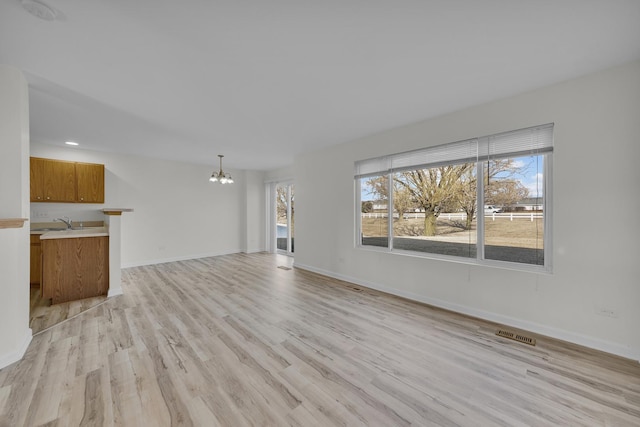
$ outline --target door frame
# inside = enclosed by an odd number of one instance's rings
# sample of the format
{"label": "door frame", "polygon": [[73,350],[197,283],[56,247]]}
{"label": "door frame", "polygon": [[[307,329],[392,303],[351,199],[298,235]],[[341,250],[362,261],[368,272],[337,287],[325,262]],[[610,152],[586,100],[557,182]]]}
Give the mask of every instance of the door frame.
{"label": "door frame", "polygon": [[[267,227],[266,225],[267,234],[266,239],[269,252],[292,256],[295,254],[291,250],[294,237],[291,232],[293,228],[291,227],[293,215],[291,203],[292,189],[295,186],[293,180],[283,180],[279,181],[270,182],[266,184],[267,210]],[[287,250],[278,249],[277,244],[277,222],[278,218],[277,213],[277,188],[286,186],[287,198]]]}

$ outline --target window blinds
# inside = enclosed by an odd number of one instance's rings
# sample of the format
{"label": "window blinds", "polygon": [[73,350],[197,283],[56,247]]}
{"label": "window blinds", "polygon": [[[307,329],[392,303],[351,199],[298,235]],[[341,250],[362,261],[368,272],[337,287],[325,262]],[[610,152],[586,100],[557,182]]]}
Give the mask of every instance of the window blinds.
{"label": "window blinds", "polygon": [[423,169],[450,164],[481,161],[494,158],[514,157],[549,152],[553,150],[553,123],[493,135],[461,141],[370,159],[355,162],[354,176],[358,178],[416,169]]}
{"label": "window blinds", "polygon": [[376,158],[358,161],[355,164],[355,177],[361,178],[375,175],[386,174],[390,169],[390,156],[385,156]]}
{"label": "window blinds", "polygon": [[537,154],[552,151],[553,143],[553,124],[549,124],[540,126],[502,133],[478,139],[478,160],[486,160],[491,158],[508,157],[516,157]]}

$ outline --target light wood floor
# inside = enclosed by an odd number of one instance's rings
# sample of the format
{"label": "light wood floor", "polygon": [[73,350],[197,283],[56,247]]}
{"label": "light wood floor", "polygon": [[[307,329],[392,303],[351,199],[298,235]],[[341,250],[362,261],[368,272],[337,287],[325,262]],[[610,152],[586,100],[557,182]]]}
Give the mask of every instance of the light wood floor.
{"label": "light wood floor", "polygon": [[107,300],[107,296],[101,296],[89,298],[52,305],[50,299],[42,299],[39,287],[31,287],[30,294],[30,327],[34,335],[52,326],[78,315],[83,312]]}
{"label": "light wood floor", "polygon": [[234,255],[133,268],[123,270],[124,294],[35,336],[23,360],[0,371],[0,426],[53,426],[100,425],[158,426],[176,425],[225,426],[441,425],[484,426],[554,425],[621,426],[640,425],[640,364],[539,336],[535,347],[497,337],[492,324],[421,305],[296,269],[278,269],[290,259],[270,254]]}

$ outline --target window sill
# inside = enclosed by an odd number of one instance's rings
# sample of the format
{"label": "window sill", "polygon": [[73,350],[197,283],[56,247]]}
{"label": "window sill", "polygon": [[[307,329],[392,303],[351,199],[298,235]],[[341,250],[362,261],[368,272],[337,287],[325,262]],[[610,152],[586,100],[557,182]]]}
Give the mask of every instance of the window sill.
{"label": "window sill", "polygon": [[554,274],[551,267],[528,264],[522,264],[504,261],[492,260],[480,260],[476,258],[467,258],[437,254],[425,252],[408,251],[397,249],[391,249],[383,247],[363,245],[356,244],[356,248],[365,251],[381,253],[387,253],[391,255],[402,256],[463,264],[483,267],[496,268],[507,270],[549,275]]}

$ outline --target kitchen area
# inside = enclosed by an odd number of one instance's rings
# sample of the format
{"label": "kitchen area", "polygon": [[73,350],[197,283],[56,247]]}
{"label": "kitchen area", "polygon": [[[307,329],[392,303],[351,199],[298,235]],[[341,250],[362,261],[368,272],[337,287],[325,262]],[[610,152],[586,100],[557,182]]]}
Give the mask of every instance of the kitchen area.
{"label": "kitchen area", "polygon": [[[30,226],[30,328],[36,333],[92,307],[121,292],[119,271],[120,267],[119,251],[120,235],[119,218],[122,213],[132,209],[108,209],[98,207],[88,218],[75,220],[66,215],[39,222],[33,217]],[[40,204],[55,203],[58,207],[77,203],[103,205],[105,190],[105,165],[44,158],[30,157],[30,202]],[[115,243],[116,247],[109,247]]]}

